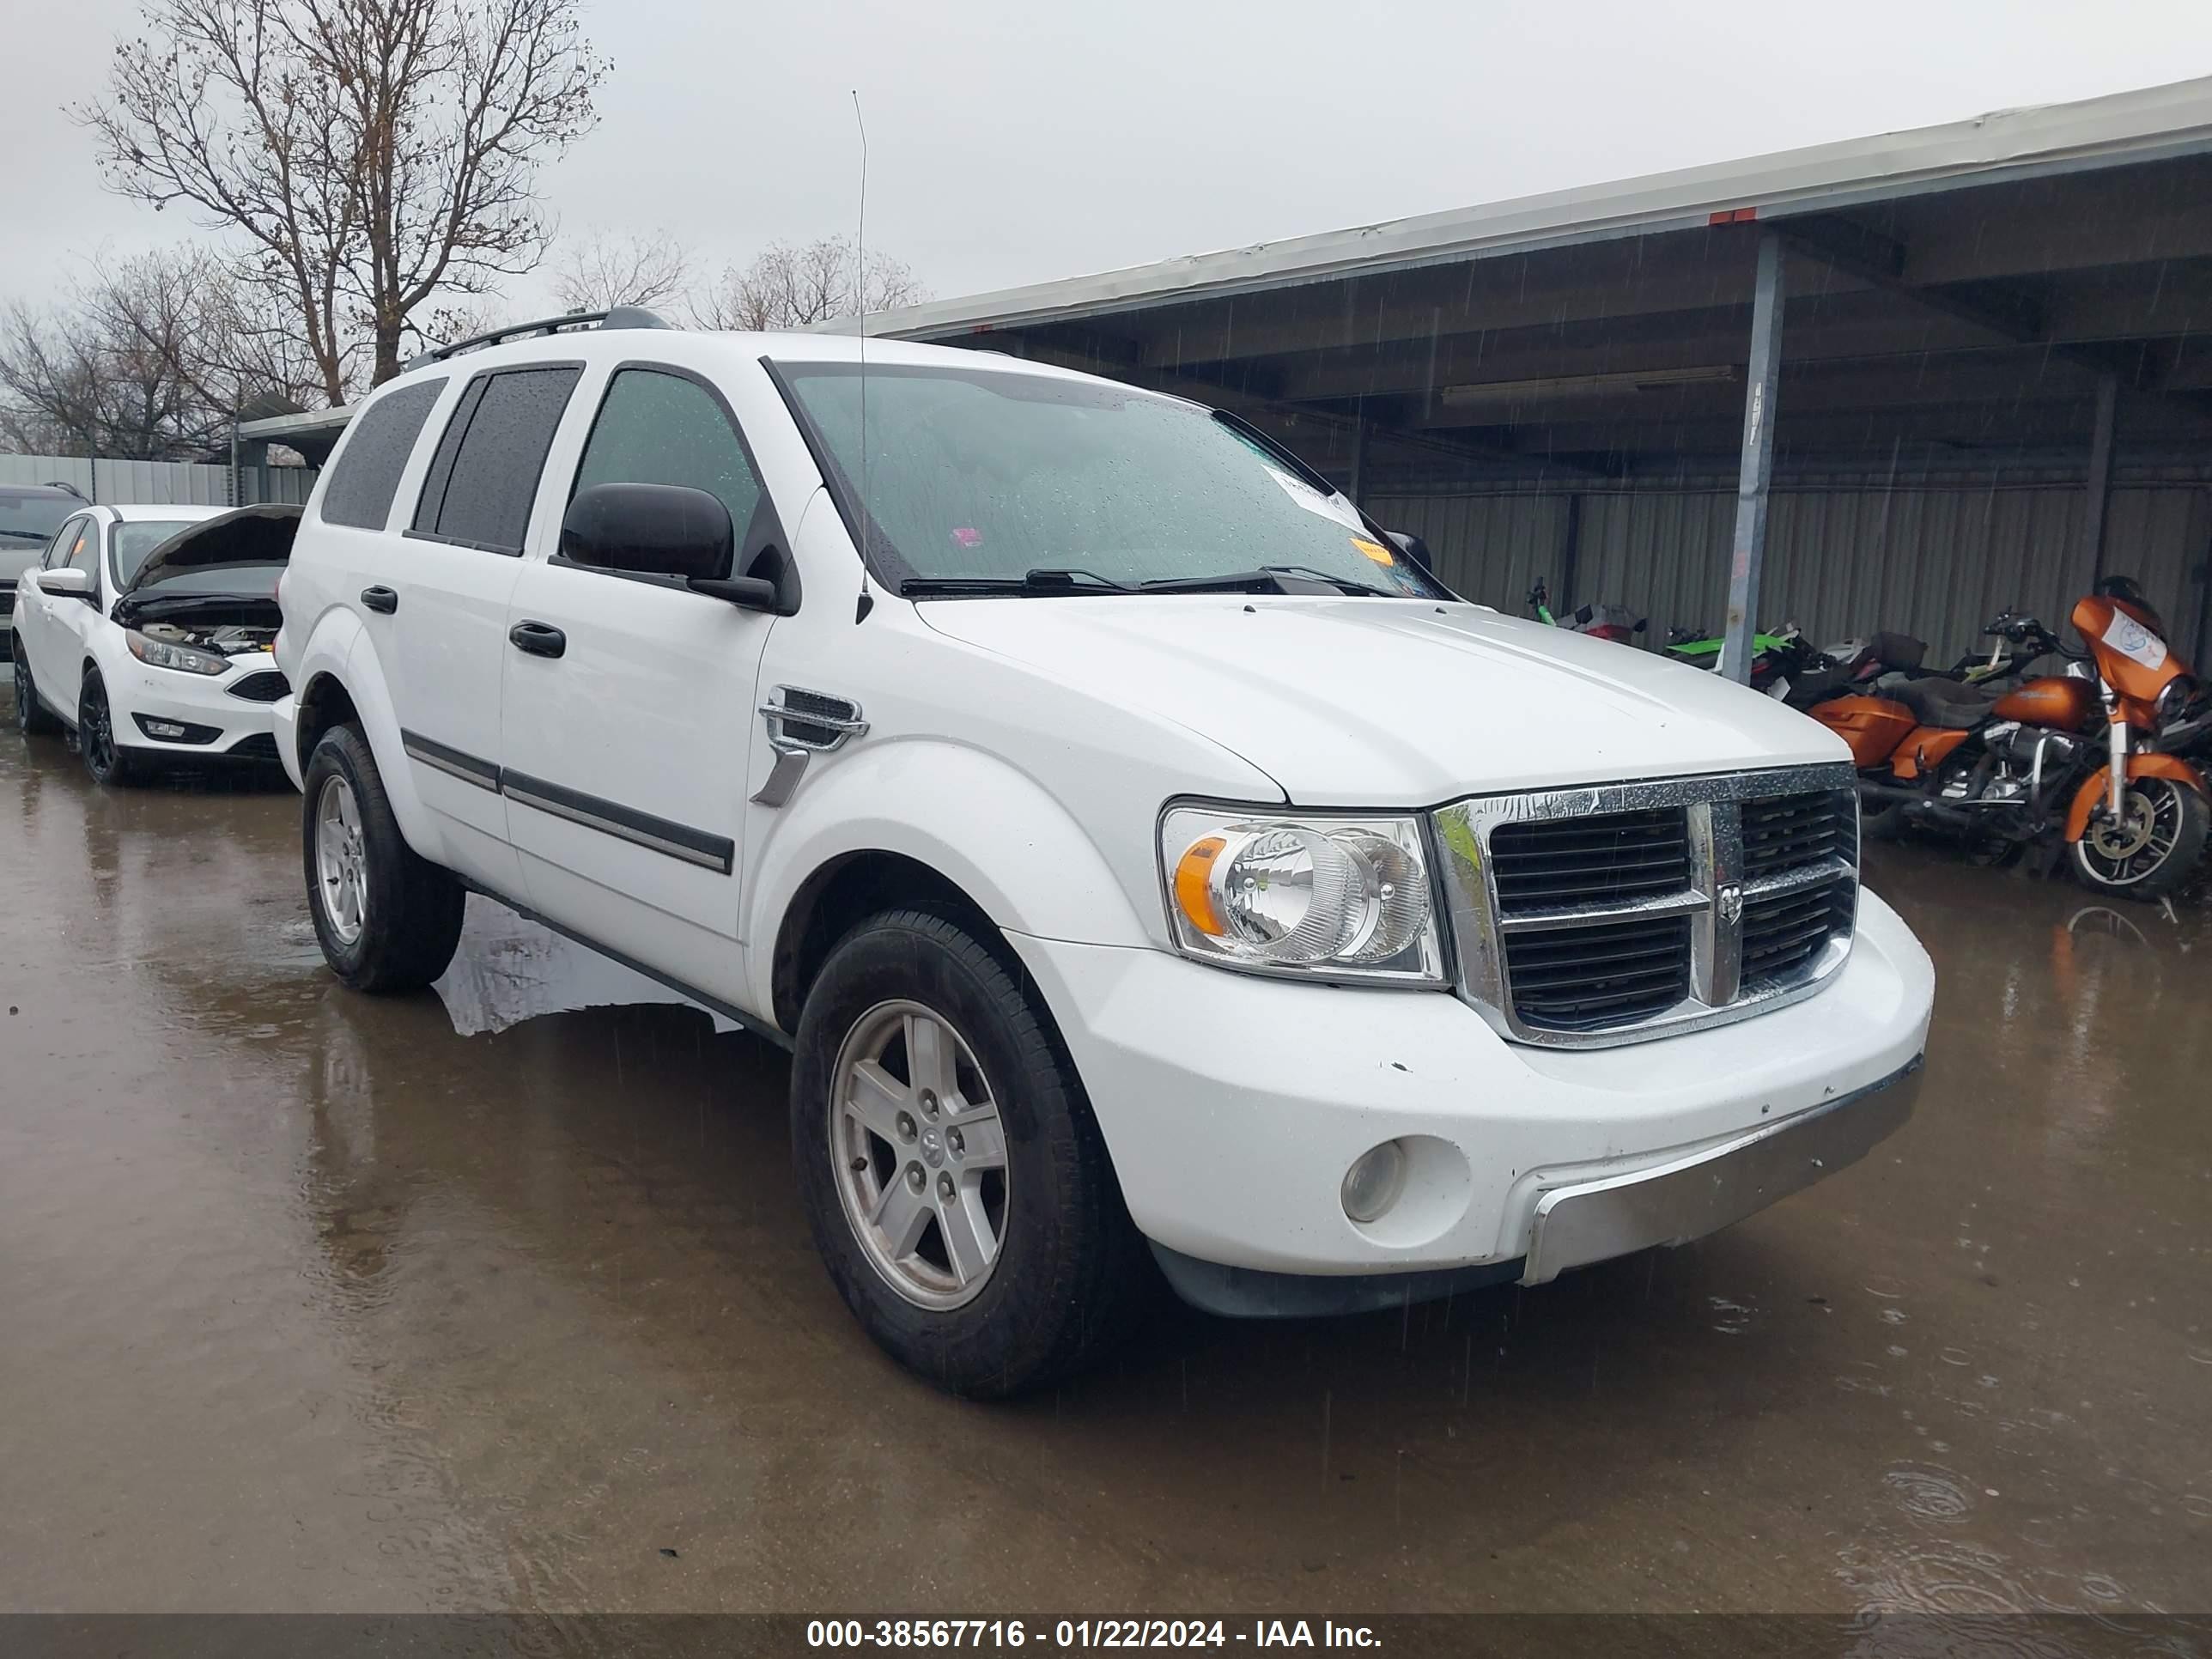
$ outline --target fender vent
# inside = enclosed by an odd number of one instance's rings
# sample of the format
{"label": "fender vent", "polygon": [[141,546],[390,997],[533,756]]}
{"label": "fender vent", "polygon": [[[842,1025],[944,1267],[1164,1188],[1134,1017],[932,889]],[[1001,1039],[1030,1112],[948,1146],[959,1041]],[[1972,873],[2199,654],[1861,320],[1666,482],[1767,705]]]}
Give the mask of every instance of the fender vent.
{"label": "fender vent", "polygon": [[777,686],[759,711],[767,724],[769,737],[775,744],[822,751],[835,750],[851,738],[864,734],[868,728],[859,705],[848,699],[792,686]]}

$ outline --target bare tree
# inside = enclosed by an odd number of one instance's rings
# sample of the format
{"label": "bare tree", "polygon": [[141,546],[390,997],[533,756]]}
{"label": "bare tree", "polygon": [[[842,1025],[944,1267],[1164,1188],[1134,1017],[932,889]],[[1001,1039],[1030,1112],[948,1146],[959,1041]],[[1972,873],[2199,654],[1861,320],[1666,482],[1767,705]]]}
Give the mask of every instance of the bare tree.
{"label": "bare tree", "polygon": [[258,308],[262,295],[215,255],[203,250],[174,250],[123,259],[97,258],[60,304],[40,312],[18,304],[0,316],[0,433],[19,445],[52,453],[156,459],[187,458],[218,446],[236,410],[296,408],[320,389],[319,374],[289,330]]}
{"label": "bare tree", "polygon": [[577,28],[574,0],[143,0],[146,35],[117,46],[105,96],[73,112],[98,137],[109,186],[160,208],[180,201],[252,247],[256,278],[286,298],[330,401],[343,401],[354,354],[366,348],[373,384],[396,374],[416,310],[439,295],[482,294],[502,276],[534,269],[552,233],[536,198],[536,169],[594,125],[593,94],[605,70]]}
{"label": "bare tree", "polygon": [[729,266],[703,301],[692,308],[698,325],[715,329],[764,330],[799,328],[864,313],[872,313],[927,300],[930,292],[903,262],[876,251],[868,253],[864,282],[860,280],[859,255],[852,239],[834,235],[801,245],[775,242],[744,267]]}
{"label": "bare tree", "polygon": [[668,233],[657,231],[647,235],[613,236],[602,234],[566,245],[554,258],[550,287],[564,309],[600,312],[618,306],[654,307],[676,300],[690,283],[691,259],[689,252]]}

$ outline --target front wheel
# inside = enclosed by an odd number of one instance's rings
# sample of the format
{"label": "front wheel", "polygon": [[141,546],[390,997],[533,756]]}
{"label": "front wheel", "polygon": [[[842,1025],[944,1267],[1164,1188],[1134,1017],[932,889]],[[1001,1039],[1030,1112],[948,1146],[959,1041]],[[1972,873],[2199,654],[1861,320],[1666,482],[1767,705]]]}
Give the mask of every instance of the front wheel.
{"label": "front wheel", "polygon": [[407,845],[392,810],[370,746],[358,728],[343,725],[325,732],[317,743],[303,775],[303,858],[311,917],[326,961],[337,977],[353,989],[371,993],[398,993],[422,989],[443,974],[458,946],[466,895],[452,874],[422,859]]}
{"label": "front wheel", "polygon": [[52,735],[60,730],[60,721],[40,702],[21,637],[17,635],[13,641],[13,673],[16,723],[21,732],[26,736]]}
{"label": "front wheel", "polygon": [[105,787],[120,787],[133,782],[138,770],[128,749],[118,740],[112,707],[99,670],[88,670],[80,691],[78,718],[78,745],[86,769],[94,782]]}
{"label": "front wheel", "polygon": [[951,920],[909,909],[863,922],[836,945],[810,991],[798,1031],[791,1102],[794,1164],[812,1234],[841,1296],[871,1336],[901,1363],[950,1391],[978,1398],[1010,1395],[1073,1372],[1101,1356],[1121,1337],[1154,1281],[1079,1081],[1044,1017],[998,956]]}
{"label": "front wheel", "polygon": [[2076,873],[2088,884],[2105,892],[2148,901],[2166,896],[2181,886],[2197,866],[2212,829],[2212,803],[2196,790],[2169,778],[2152,776],[2130,780],[2125,792],[2124,817],[2117,821],[2100,809],[2071,851]]}

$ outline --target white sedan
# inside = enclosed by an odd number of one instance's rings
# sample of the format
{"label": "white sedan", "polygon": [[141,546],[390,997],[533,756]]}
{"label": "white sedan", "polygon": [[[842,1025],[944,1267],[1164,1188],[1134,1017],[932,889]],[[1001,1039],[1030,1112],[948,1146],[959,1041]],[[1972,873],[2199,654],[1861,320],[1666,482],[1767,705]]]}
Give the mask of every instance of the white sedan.
{"label": "white sedan", "polygon": [[274,595],[299,518],[297,507],[257,507],[228,511],[192,506],[88,506],[64,522],[39,562],[21,581],[13,622],[16,719],[26,735],[73,729],[88,772],[100,784],[124,784],[167,762],[275,763],[270,708],[289,689],[270,651],[282,618]]}

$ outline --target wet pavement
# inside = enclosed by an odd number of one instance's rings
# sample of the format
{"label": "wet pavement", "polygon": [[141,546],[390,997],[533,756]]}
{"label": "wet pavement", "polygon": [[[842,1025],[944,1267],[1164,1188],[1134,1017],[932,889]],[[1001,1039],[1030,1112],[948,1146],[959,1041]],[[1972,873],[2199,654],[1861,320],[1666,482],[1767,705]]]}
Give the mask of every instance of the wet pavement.
{"label": "wet pavement", "polygon": [[887,1611],[1679,1610],[2205,1611],[2212,1591],[2212,909],[2103,906],[2074,887],[1885,848],[1873,874],[1936,955],[1940,1001],[1919,1117],[1867,1163],[1714,1239],[1567,1278],[1358,1321],[1251,1326],[1166,1312],[1119,1364],[1075,1386],[1008,1407],[957,1403],[894,1369],[848,1318],[807,1244],[790,1179],[781,1056],[621,969],[481,903],[440,994],[387,1002],[346,994],[325,974],[302,909],[296,799],[284,792],[95,791],[58,741],[20,742],[0,744],[0,1609]]}

